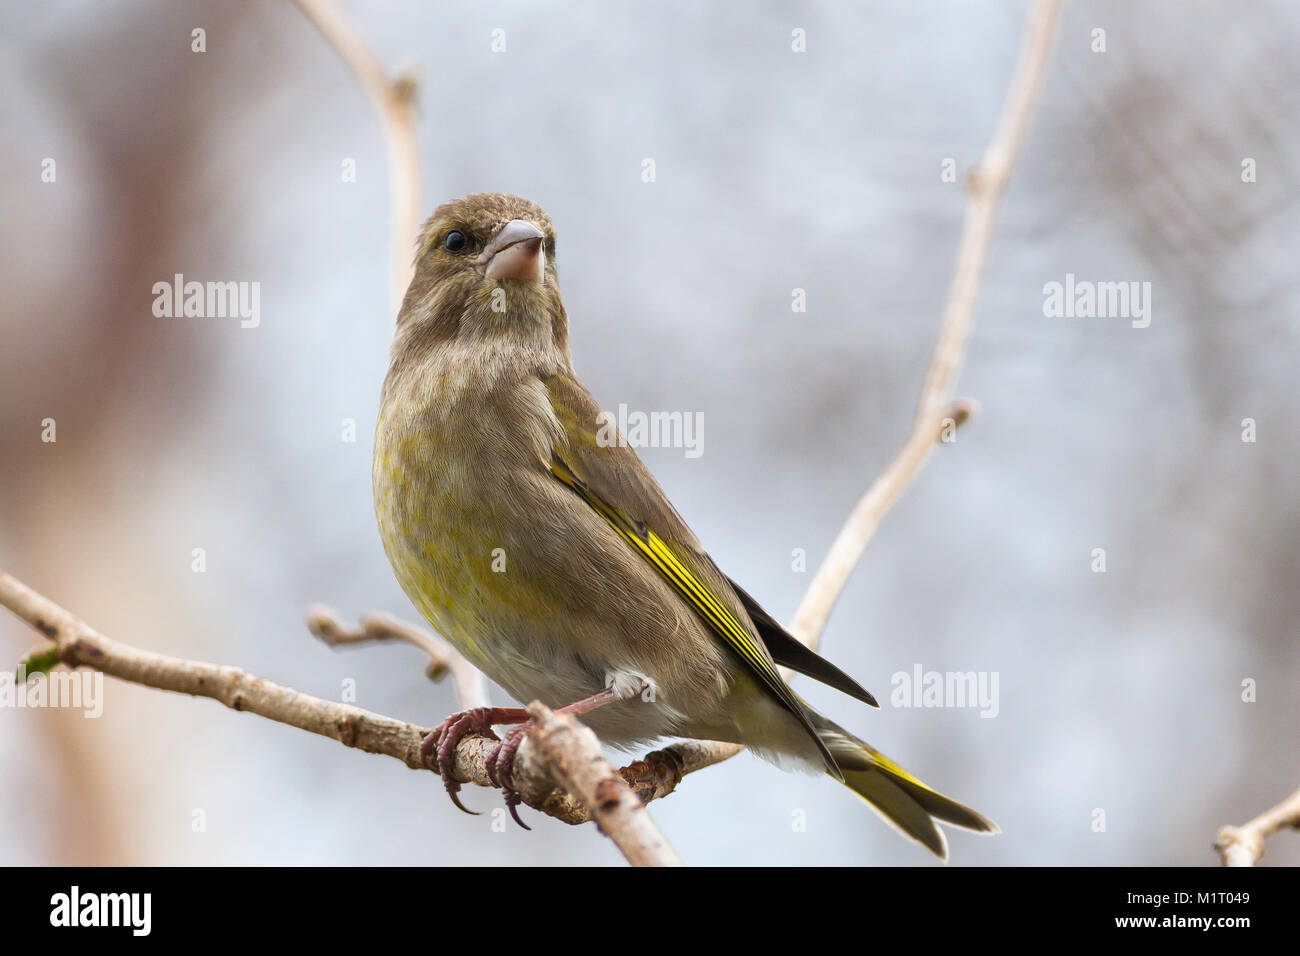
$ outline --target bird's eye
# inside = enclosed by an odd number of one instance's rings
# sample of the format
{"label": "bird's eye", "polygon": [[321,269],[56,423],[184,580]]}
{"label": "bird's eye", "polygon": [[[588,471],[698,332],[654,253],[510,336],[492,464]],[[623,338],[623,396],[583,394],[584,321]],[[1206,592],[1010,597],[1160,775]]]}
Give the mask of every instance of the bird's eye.
{"label": "bird's eye", "polygon": [[449,251],[455,253],[463,251],[468,246],[468,240],[464,233],[458,230],[453,230],[447,234],[444,240],[444,247]]}

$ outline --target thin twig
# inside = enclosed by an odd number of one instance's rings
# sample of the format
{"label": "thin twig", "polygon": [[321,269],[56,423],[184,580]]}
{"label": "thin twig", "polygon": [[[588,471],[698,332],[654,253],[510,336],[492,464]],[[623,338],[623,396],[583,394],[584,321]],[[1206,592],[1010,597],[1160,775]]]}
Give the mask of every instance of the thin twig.
{"label": "thin twig", "polygon": [[317,603],[308,609],[306,617],[309,630],[329,646],[334,647],[395,640],[410,644],[425,652],[430,660],[427,670],[428,676],[436,681],[450,674],[456,690],[460,710],[469,710],[490,705],[485,676],[449,644],[422,627],[406,622],[387,612],[373,612],[362,617],[358,629],[349,629],[331,608]]}
{"label": "thin twig", "polygon": [[1214,846],[1220,852],[1223,866],[1238,867],[1251,867],[1260,861],[1265,851],[1265,840],[1285,827],[1300,830],[1300,790],[1296,790],[1281,803],[1241,826],[1225,826],[1219,831]]}
{"label": "thin twig", "polygon": [[[912,433],[897,455],[855,506],[807,589],[790,625],[792,635],[815,650],[834,606],[881,520],[921,469],[936,444],[942,441],[948,419],[955,428],[968,418],[974,406],[968,399],[950,401],[948,397],[956,380],[972,324],[973,312],[999,202],[1003,195],[1043,77],[1059,13],[1059,0],[1041,0],[1033,9],[1023,35],[1021,51],[996,132],[980,164],[970,177],[965,221],[938,342],[925,378]],[[744,749],[734,744],[710,742],[694,753],[699,768],[728,759]]]}
{"label": "thin twig", "polygon": [[973,312],[1000,201],[1005,191],[1045,71],[1060,10],[1059,0],[1042,0],[1034,6],[1024,31],[1020,54],[996,131],[978,167],[968,178],[968,201],[955,269],[944,310],[940,333],[921,391],[913,431],[890,465],[874,482],[854,508],[811,583],[791,623],[792,634],[814,649],[831,611],[864,550],[886,513],[922,468],[936,444],[944,418],[953,418],[956,425],[970,412],[967,404],[950,405],[948,397],[959,373],[973,321]]}
{"label": "thin twig", "polygon": [[381,118],[388,147],[390,181],[391,305],[394,319],[413,274],[412,250],[418,234],[422,201],[419,153],[414,116],[416,82],[409,74],[391,80],[382,64],[332,0],[294,0],[359,80]]}

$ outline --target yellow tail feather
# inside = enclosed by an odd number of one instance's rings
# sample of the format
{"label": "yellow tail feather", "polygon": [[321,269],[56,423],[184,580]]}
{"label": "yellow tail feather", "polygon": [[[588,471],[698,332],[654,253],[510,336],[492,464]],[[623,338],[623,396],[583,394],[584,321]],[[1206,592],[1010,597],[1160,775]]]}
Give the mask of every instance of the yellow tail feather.
{"label": "yellow tail feather", "polygon": [[904,835],[919,842],[942,860],[947,860],[947,842],[936,821],[976,832],[991,834],[1001,831],[994,822],[981,814],[935,791],[867,744],[826,719],[817,717],[818,733],[842,771],[845,785],[859,795],[887,822]]}

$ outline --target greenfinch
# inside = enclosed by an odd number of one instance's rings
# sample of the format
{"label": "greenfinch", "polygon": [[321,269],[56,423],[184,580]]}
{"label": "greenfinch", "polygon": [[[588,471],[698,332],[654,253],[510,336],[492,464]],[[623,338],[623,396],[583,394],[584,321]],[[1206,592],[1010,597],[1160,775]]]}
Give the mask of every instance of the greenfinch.
{"label": "greenfinch", "polygon": [[[383,546],[402,588],[425,618],[469,660],[514,697],[576,712],[606,744],[629,749],[669,735],[738,743],[781,766],[827,773],[859,795],[899,831],[946,859],[946,840],[936,821],[979,832],[997,832],[991,820],[928,787],[878,751],[811,709],[781,678],[782,665],[876,706],[870,694],[842,671],[798,642],[747,593],[718,569],[631,446],[607,438],[601,407],[576,376],[570,355],[568,321],[557,282],[555,232],[547,214],[532,201],[505,194],[479,193],[445,204],[427,221],[419,237],[415,273],[401,307],[377,424],[373,463],[374,500]],[[427,752],[437,749],[449,791],[456,800],[448,757],[460,735],[528,719],[520,708],[492,708],[452,716],[429,737]],[[515,729],[494,764],[515,812],[508,769],[520,736]]]}

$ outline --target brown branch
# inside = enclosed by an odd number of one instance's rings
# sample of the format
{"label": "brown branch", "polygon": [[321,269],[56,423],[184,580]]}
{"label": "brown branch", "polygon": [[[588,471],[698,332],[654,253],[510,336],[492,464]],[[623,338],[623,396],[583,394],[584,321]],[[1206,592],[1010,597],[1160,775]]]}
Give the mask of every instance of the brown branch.
{"label": "brown branch", "polygon": [[[156,654],[114,641],[7,573],[0,571],[0,603],[51,641],[61,663],[69,667],[88,667],[116,678],[149,687],[215,700],[234,710],[250,713],[338,741],[349,747],[398,759],[412,769],[438,769],[422,763],[419,747],[430,729],[373,713],[354,706],[318,698],[249,674],[238,668]],[[564,822],[575,824],[591,821],[592,813],[583,802],[558,789],[549,767],[528,739],[519,750],[511,771],[525,803]],[[680,779],[678,758],[667,754],[653,755],[625,770],[624,777],[643,802],[668,794]],[[495,741],[473,734],[462,739],[455,752],[454,776],[463,783],[493,786],[486,767],[495,750]]]}
{"label": "brown branch", "polygon": [[[349,629],[332,609],[320,604],[309,607],[306,620],[310,631],[331,647],[395,640],[414,645],[430,656],[428,674],[434,681],[450,674],[456,688],[460,710],[467,710],[490,705],[484,676],[450,645],[423,628],[383,612],[375,612],[361,617],[359,628]],[[671,793],[684,774],[708,765],[702,761],[697,741],[684,741],[662,751],[656,751],[620,770],[621,779],[642,805]],[[533,793],[530,805],[566,823],[579,824],[594,819],[587,802],[574,800],[566,789],[549,794]],[[461,743],[470,742],[470,751],[466,756],[472,775],[462,781],[490,787],[484,762],[492,753],[496,742],[477,736],[468,736]]]}
{"label": "brown branch", "polygon": [[604,758],[600,743],[592,731],[571,715],[557,714],[539,702],[533,702],[527,709],[535,724],[529,730],[529,737],[539,751],[544,762],[564,789],[578,797],[582,804],[591,808],[598,827],[614,841],[630,864],[637,866],[681,866],[681,861],[653,824],[644,806],[625,781]]}
{"label": "brown branch", "polygon": [[419,151],[414,119],[416,84],[414,78],[407,74],[392,80],[378,59],[332,0],[294,0],[359,80],[380,117],[388,147],[390,182],[391,305],[394,319],[413,274],[412,252],[419,230],[422,199]]}
{"label": "brown branch", "polygon": [[1260,861],[1265,851],[1265,841],[1272,835],[1285,828],[1300,830],[1300,790],[1296,790],[1281,803],[1241,826],[1225,826],[1219,831],[1214,846],[1220,852],[1223,866],[1240,867],[1251,867]]}

